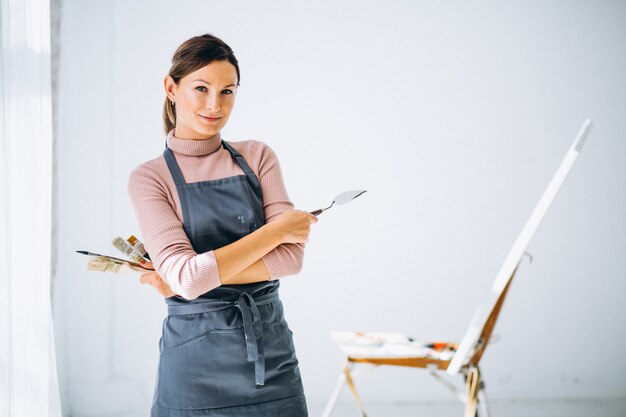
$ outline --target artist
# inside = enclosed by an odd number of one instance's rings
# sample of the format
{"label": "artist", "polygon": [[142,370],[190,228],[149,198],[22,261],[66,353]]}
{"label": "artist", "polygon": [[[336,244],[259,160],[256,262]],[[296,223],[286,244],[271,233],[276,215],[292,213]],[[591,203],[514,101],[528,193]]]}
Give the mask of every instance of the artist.
{"label": "artist", "polygon": [[240,70],[232,48],[210,33],[188,39],[175,51],[169,73],[164,77],[165,99],[163,114],[166,145],[163,154],[136,167],[129,176],[128,190],[145,244],[155,271],[143,275],[139,281],[152,285],[165,297],[168,313],[163,322],[159,361],[150,417],[249,416],[303,417],[308,415],[306,401],[291,330],[287,324],[278,290],[281,277],[297,274],[302,269],[304,244],[308,241],[310,225],[318,221],[315,215],[294,208],[286,192],[277,155],[269,146],[258,140],[225,141],[220,132],[229,119],[240,83]]}

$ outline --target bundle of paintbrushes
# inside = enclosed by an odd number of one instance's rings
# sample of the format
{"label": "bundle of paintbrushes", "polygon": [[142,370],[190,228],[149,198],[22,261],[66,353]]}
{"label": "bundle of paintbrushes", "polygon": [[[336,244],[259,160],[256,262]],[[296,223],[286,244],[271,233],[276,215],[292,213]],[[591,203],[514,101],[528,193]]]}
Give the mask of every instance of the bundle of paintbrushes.
{"label": "bundle of paintbrushes", "polygon": [[143,243],[132,234],[127,240],[120,237],[115,237],[112,242],[113,246],[125,255],[129,259],[123,259],[106,255],[85,251],[76,251],[76,252],[87,255],[91,257],[87,265],[88,270],[103,272],[112,272],[118,274],[127,274],[140,275],[155,270],[151,267],[150,258],[144,247]]}

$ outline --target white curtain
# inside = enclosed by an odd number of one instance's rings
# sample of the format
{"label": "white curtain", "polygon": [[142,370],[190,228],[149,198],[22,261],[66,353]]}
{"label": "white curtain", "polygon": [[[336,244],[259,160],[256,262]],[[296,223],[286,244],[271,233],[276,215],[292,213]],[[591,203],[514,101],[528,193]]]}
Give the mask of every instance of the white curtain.
{"label": "white curtain", "polygon": [[50,0],[0,0],[1,9],[0,100],[0,133],[2,137],[0,154],[0,417],[61,417],[53,334],[50,290],[51,286],[52,164],[53,149],[51,78]]}

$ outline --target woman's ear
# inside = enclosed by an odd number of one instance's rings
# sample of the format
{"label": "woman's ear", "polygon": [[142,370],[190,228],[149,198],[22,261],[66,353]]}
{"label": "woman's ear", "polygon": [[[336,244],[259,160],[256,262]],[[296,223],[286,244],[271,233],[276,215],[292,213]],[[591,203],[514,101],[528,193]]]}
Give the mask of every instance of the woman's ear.
{"label": "woman's ear", "polygon": [[172,77],[169,74],[164,77],[164,87],[166,94],[168,97],[170,101],[175,101],[176,90],[177,86]]}

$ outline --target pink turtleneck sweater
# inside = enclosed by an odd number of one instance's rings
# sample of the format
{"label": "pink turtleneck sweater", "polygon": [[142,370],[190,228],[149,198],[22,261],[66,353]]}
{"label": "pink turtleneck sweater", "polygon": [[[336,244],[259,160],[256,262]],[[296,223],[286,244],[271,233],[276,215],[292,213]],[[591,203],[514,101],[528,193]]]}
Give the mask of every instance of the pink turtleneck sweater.
{"label": "pink turtleneck sweater", "polygon": [[[179,197],[163,154],[138,166],[129,174],[128,193],[133,205],[145,247],[158,273],[170,286],[175,293],[187,299],[192,299],[221,285],[217,262],[213,251],[198,254],[194,250],[183,228],[183,220]],[[230,154],[221,144],[221,133],[209,140],[196,140],[175,138],[173,129],[167,134],[167,145],[173,151],[186,183],[210,180],[244,174],[241,169],[232,158]],[[256,140],[229,142],[244,158],[259,180],[262,187],[266,224],[272,221],[285,210],[294,208],[286,192],[278,159],[272,149],[264,143]],[[298,273],[302,268],[304,244],[285,243],[278,246],[261,258],[269,271],[270,280]]]}

